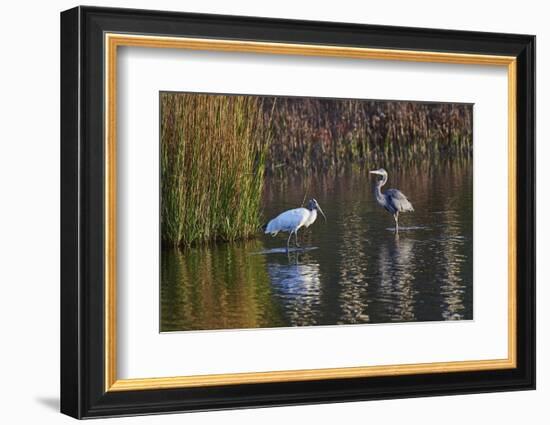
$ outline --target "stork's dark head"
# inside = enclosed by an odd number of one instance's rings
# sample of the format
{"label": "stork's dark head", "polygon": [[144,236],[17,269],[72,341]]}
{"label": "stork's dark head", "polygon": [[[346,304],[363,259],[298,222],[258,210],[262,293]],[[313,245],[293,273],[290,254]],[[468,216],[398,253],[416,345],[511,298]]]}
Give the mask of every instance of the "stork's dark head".
{"label": "stork's dark head", "polygon": [[307,205],[307,209],[308,209],[311,211],[316,210],[320,212],[323,216],[325,220],[326,221],[327,221],[326,217],[320,206],[316,200],[316,199],[312,198],[314,199],[309,200]]}
{"label": "stork's dark head", "polygon": [[312,199],[308,201],[307,205],[307,209],[309,209],[311,211],[316,210],[318,207],[318,202],[314,199]]}

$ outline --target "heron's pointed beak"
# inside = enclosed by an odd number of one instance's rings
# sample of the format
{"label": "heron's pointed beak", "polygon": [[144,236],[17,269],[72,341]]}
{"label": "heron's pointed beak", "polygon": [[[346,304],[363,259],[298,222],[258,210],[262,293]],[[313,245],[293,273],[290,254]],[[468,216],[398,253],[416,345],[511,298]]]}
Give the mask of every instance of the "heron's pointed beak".
{"label": "heron's pointed beak", "polygon": [[379,175],[381,174],[376,170],[372,170],[374,171],[369,171],[370,174],[374,174]]}
{"label": "heron's pointed beak", "polygon": [[325,222],[327,222],[327,220],[326,216],[319,205],[317,203],[317,208],[322,215],[323,215]]}

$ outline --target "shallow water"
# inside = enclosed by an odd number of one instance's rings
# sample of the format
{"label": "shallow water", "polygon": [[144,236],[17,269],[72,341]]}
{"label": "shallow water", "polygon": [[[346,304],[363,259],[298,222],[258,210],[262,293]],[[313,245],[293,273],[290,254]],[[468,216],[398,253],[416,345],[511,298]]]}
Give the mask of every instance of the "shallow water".
{"label": "shallow water", "polygon": [[315,176],[305,180],[267,181],[264,196],[264,214],[267,220],[288,209],[300,206],[305,196],[316,198],[329,220],[325,223],[321,215],[312,226],[298,234],[301,249],[293,247],[287,252],[285,234],[275,237],[260,235],[254,240],[218,244],[182,250],[163,250],[161,254],[161,331],[170,331],[270,327],[451,320],[473,319],[472,178],[471,163],[442,165],[428,169],[389,170],[388,188],[397,188],[406,193],[416,212],[400,214],[400,234],[395,236],[392,216],[376,204],[372,189],[374,178],[364,170],[349,171],[339,176]]}

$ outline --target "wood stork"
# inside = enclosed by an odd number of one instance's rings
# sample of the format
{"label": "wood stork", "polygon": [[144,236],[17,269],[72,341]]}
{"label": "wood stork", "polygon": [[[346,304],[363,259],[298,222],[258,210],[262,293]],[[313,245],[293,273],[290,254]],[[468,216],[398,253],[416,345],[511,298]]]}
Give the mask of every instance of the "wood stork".
{"label": "wood stork", "polygon": [[382,168],[378,169],[379,170],[370,171],[370,173],[382,176],[375,184],[374,192],[377,203],[393,215],[395,222],[395,232],[398,233],[399,229],[398,221],[399,213],[404,212],[415,211],[412,205],[405,195],[400,191],[396,189],[389,189],[382,193],[381,189],[386,183],[388,178],[388,174],[386,170]]}
{"label": "wood stork", "polygon": [[317,211],[321,212],[326,222],[326,217],[318,203],[315,199],[311,199],[308,203],[306,208],[303,207],[289,210],[282,213],[273,219],[269,221],[264,232],[275,236],[280,232],[289,232],[289,236],[287,242],[287,250],[288,250],[292,234],[295,234],[296,247],[301,247],[298,243],[297,234],[298,230],[303,227],[307,228],[314,223],[317,217]]}

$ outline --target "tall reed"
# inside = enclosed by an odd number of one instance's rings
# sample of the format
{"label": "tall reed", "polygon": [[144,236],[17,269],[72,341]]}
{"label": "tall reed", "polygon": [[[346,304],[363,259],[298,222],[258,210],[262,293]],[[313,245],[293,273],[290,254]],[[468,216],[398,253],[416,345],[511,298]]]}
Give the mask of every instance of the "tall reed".
{"label": "tall reed", "polygon": [[265,117],[261,98],[246,96],[219,96],[173,93],[162,93],[160,98],[161,112],[161,230],[163,244],[174,246],[187,245],[215,240],[229,241],[249,237],[258,231],[260,224],[260,204],[264,175],[266,155],[270,140],[268,125],[270,119]]}

